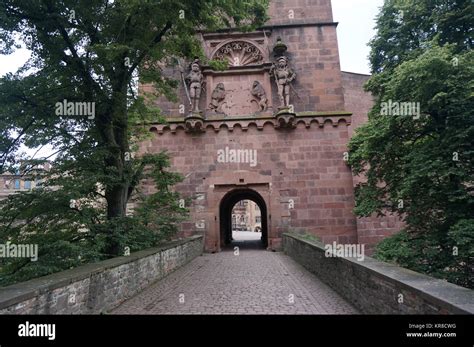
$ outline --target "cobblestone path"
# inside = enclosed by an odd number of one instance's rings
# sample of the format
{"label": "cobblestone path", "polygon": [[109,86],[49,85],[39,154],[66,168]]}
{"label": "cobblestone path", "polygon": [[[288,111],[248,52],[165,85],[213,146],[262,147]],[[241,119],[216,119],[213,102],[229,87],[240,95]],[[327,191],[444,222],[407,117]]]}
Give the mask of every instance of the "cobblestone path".
{"label": "cobblestone path", "polygon": [[[204,254],[166,277],[150,286],[112,311],[113,314],[354,314],[358,311],[316,277],[283,253],[262,250],[257,247],[240,247],[239,255],[235,255],[232,249],[215,254]],[[246,241],[236,241],[236,244],[244,245]]]}

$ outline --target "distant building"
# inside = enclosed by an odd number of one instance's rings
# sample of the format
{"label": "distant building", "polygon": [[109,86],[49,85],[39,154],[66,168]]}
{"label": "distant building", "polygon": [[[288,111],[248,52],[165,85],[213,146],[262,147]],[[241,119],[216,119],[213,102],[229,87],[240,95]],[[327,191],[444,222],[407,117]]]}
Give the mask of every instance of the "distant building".
{"label": "distant building", "polygon": [[261,232],[261,213],[260,209],[256,203],[250,200],[240,200],[234,207],[232,211],[232,231],[252,231]]}
{"label": "distant building", "polygon": [[14,172],[6,172],[0,175],[0,199],[3,199],[12,194],[23,191],[27,191],[37,187],[41,185],[42,181],[39,179],[35,178],[39,172],[44,171],[49,171],[51,167],[50,163],[46,163],[43,165],[38,165],[25,171],[21,168]]}

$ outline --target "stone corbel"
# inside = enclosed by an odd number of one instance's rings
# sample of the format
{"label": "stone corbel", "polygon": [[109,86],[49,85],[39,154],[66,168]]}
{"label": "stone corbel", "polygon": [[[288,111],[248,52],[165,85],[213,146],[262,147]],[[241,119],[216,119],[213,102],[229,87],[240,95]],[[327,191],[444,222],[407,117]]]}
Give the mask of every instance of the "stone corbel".
{"label": "stone corbel", "polygon": [[186,117],[185,120],[185,128],[187,132],[190,132],[194,133],[203,132],[205,131],[204,126],[204,119],[201,114],[197,113],[192,113],[192,114]]}
{"label": "stone corbel", "polygon": [[291,112],[289,108],[284,108],[274,115],[277,121],[276,128],[285,129],[292,129],[296,128],[296,114],[292,112]]}

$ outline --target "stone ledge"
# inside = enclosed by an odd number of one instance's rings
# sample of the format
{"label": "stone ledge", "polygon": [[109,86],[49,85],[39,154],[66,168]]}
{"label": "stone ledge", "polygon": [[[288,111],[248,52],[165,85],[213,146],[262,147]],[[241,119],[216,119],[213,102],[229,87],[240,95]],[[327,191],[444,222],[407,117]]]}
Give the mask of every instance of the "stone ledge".
{"label": "stone ledge", "polygon": [[233,34],[239,36],[244,35],[249,36],[257,34],[265,30],[266,35],[269,36],[272,34],[272,30],[277,29],[281,29],[299,27],[311,27],[334,26],[338,26],[339,22],[331,21],[320,21],[312,19],[299,19],[301,20],[283,21],[274,21],[274,23],[270,23],[256,29],[256,31],[248,33],[246,32],[242,32],[235,28],[226,28],[220,29],[216,31],[211,32],[204,30],[197,30],[198,33],[202,33],[204,37],[209,38],[218,38],[223,36],[226,37]]}
{"label": "stone ledge", "polygon": [[[268,112],[264,113],[242,116],[232,116],[210,115],[204,118],[205,122],[220,121],[226,121],[249,120],[270,119],[274,119],[274,114]],[[352,114],[352,112],[344,111],[324,111],[320,112],[312,111],[305,111],[301,112],[296,112],[296,118],[304,118],[309,117],[313,118],[330,117],[335,117],[339,116],[344,117],[350,117]],[[167,123],[182,123],[185,121],[185,117],[179,116],[174,116],[170,117],[165,117]],[[161,125],[167,125],[166,124],[159,124]]]}
{"label": "stone ledge", "polygon": [[[240,127],[243,131],[247,131],[250,125],[256,126],[258,130],[262,130],[265,125],[270,124],[277,129],[279,124],[274,114],[266,113],[246,116],[232,117],[227,117],[216,115],[209,116],[203,119],[203,130],[211,129],[218,133],[222,129],[226,129],[232,132],[235,126]],[[322,128],[328,125],[333,127],[344,126],[350,126],[352,112],[340,111],[317,112],[311,111],[307,112],[297,112],[295,118],[294,125],[303,124],[307,128],[311,128],[311,126],[315,126]],[[149,124],[149,131],[161,134],[167,131],[174,133],[179,130],[186,130],[185,121],[185,117],[168,117],[165,124]]]}
{"label": "stone ledge", "polygon": [[277,21],[273,24],[265,25],[261,28],[264,29],[271,30],[279,28],[283,28],[304,27],[314,27],[329,26],[333,26],[337,27],[339,23],[337,22],[326,22],[311,20],[300,20],[296,21],[292,21],[291,23],[286,23],[282,21]]}
{"label": "stone ledge", "polygon": [[[200,243],[200,254],[202,250],[203,235],[196,235],[188,238],[169,242],[163,245],[149,249],[136,252],[126,256],[117,257],[96,263],[83,265],[76,268],[55,273],[42,277],[0,288],[0,314],[5,313],[16,313],[12,306],[19,305],[23,302],[30,300],[35,300],[44,295],[48,295],[57,290],[61,290],[77,283],[94,278],[123,266],[133,266],[140,261],[166,252],[172,250],[178,249],[196,242]],[[182,265],[190,259],[178,259],[178,267]],[[100,311],[102,307],[94,307],[92,311]],[[193,258],[199,254],[195,252],[189,255]],[[152,278],[154,274],[150,274],[150,279],[155,280],[160,277]],[[163,271],[164,275],[173,270]],[[22,313],[32,313],[30,312],[19,312]]]}
{"label": "stone ledge", "polygon": [[[284,251],[323,280],[362,311],[366,313],[398,313],[433,314],[440,313],[463,314],[474,314],[474,291],[422,274],[368,257],[362,262],[354,258],[341,257],[335,258],[326,258],[324,245],[318,242],[307,240],[298,235],[290,234],[283,234]],[[406,307],[402,304],[393,305],[396,298],[389,295],[396,292],[401,292],[411,297],[410,302],[405,304],[413,307]],[[360,293],[354,293],[343,288],[345,284],[359,287]],[[300,249],[296,253],[291,244],[292,240],[299,243]],[[391,290],[385,292],[377,289],[384,285]],[[341,272],[332,272],[335,267],[350,277],[341,276]],[[364,305],[365,300],[371,300],[373,305]],[[361,293],[367,298],[357,297]]]}

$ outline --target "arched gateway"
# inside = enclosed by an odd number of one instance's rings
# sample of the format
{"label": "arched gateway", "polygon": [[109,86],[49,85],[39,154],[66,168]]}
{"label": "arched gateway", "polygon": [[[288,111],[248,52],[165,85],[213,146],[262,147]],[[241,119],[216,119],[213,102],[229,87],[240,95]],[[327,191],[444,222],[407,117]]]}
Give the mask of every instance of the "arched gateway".
{"label": "arched gateway", "polygon": [[[175,188],[189,201],[190,219],[182,225],[182,236],[204,234],[206,251],[219,252],[229,238],[230,209],[236,201],[244,198],[254,200],[266,215],[263,241],[268,249],[280,249],[282,232],[295,231],[317,235],[323,242],[366,243],[367,249],[391,232],[399,230],[397,221],[372,218],[357,219],[353,213],[355,180],[347,163],[347,144],[355,126],[364,122],[372,100],[361,88],[368,76],[340,72],[336,30],[337,23],[333,22],[330,0],[304,2],[286,1],[270,1],[269,20],[265,26],[252,32],[225,31],[212,33],[204,32],[197,35],[207,58],[226,61],[230,64],[225,71],[214,70],[203,61],[193,60],[180,67],[163,67],[165,75],[181,82],[176,103],[159,97],[155,103],[166,117],[167,124],[153,123],[148,126],[153,135],[151,139],[142,143],[140,153],[167,150],[171,158],[171,170],[181,173],[186,179]],[[152,92],[153,86],[140,84],[140,93]]]}
{"label": "arched gateway", "polygon": [[268,226],[267,219],[268,217],[266,203],[264,198],[259,193],[254,190],[246,188],[238,188],[230,191],[223,197],[220,203],[219,212],[220,236],[220,241],[221,247],[231,244],[232,234],[232,218],[231,220],[232,210],[236,203],[242,200],[250,200],[256,203],[260,210],[261,218],[261,230],[262,235],[261,238],[262,246],[266,248],[268,244]]}

